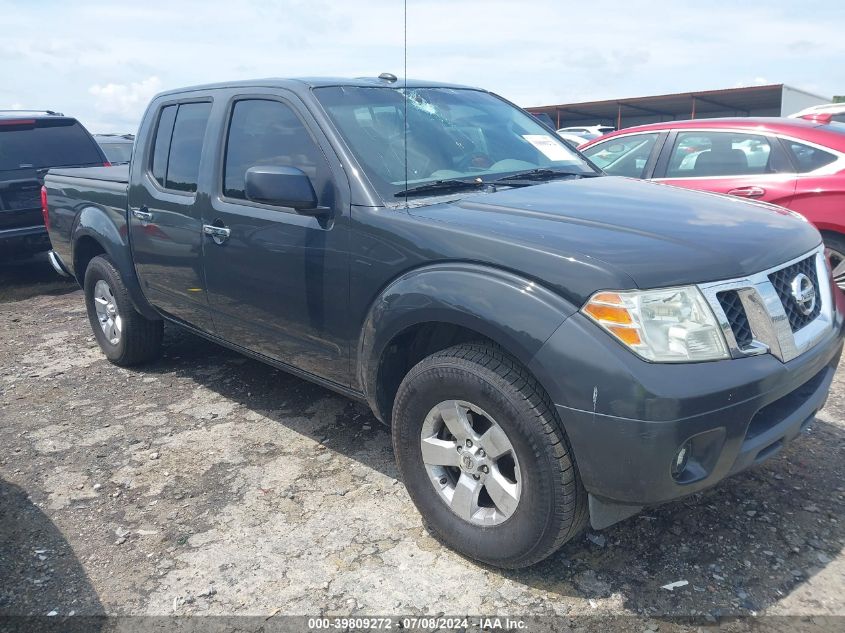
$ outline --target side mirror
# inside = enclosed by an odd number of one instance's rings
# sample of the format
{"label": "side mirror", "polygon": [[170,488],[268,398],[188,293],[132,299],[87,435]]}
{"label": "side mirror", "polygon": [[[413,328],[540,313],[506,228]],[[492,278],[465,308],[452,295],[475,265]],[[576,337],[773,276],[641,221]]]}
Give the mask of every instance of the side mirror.
{"label": "side mirror", "polygon": [[309,178],[302,170],[295,167],[279,166],[253,166],[246,171],[245,178],[245,194],[247,199],[268,204],[289,207],[301,212],[317,215],[325,213],[327,209],[317,207],[317,198]]}

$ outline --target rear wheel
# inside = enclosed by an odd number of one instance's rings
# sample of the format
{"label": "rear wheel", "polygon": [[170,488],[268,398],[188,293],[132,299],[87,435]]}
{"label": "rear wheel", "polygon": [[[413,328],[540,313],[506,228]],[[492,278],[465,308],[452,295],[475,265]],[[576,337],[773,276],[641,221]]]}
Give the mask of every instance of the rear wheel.
{"label": "rear wheel", "polygon": [[85,272],[84,285],[87,311],[93,332],[103,352],[111,362],[121,366],[131,366],[154,359],[160,354],[163,331],[163,324],[161,320],[150,320],[138,313],[130,299],[127,290],[118,270],[107,256],[101,255],[92,259]]}
{"label": "rear wheel", "polygon": [[825,233],[823,237],[824,241],[826,255],[829,259],[833,274],[834,281],[839,288],[845,291],[845,236],[837,234]]}
{"label": "rear wheel", "polygon": [[586,494],[578,478],[568,442],[549,399],[535,379],[517,361],[496,347],[480,344],[462,344],[434,354],[413,367],[399,387],[393,411],[393,440],[398,466],[411,497],[432,532],[440,540],[467,556],[498,566],[516,568],[531,565],[550,555],[587,525]]}

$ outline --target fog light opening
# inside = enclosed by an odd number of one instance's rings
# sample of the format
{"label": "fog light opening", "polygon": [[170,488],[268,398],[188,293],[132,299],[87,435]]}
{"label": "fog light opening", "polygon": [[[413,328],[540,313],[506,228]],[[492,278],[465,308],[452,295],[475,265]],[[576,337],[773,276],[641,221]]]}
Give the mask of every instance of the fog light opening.
{"label": "fog light opening", "polygon": [[677,452],[672,462],[672,467],[671,471],[674,479],[679,479],[686,469],[688,462],[692,446],[690,441],[686,441]]}

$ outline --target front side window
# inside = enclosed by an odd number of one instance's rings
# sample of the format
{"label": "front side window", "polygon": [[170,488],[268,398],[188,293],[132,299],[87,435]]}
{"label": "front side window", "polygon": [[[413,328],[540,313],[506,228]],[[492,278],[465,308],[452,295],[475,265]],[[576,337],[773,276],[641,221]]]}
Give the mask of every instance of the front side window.
{"label": "front side window", "polygon": [[611,139],[588,147],[582,152],[608,174],[634,178],[643,178],[648,161],[659,135],[658,133],[646,133]]}
{"label": "front side window", "polygon": [[796,141],[786,140],[787,146],[793,158],[799,173],[805,173],[810,172],[825,166],[833,162],[837,159],[836,155],[822,150]]}
{"label": "front side window", "polygon": [[673,178],[756,175],[787,171],[786,165],[781,165],[767,137],[743,132],[679,132],[674,144],[667,169],[666,177]]}
{"label": "front side window", "polygon": [[345,86],[316,88],[314,93],[375,187],[385,200],[393,200],[396,195],[407,188],[443,180],[457,179],[491,181],[515,173],[538,168],[564,170],[579,174],[595,175],[595,170],[557,136],[538,123],[536,119],[495,96],[478,90],[442,88],[386,88]]}
{"label": "front side window", "polygon": [[223,191],[225,196],[238,199],[245,199],[245,173],[251,166],[287,166],[299,168],[308,175],[319,197],[323,185],[329,177],[329,167],[321,151],[298,117],[290,107],[278,101],[252,99],[236,101],[232,111],[228,133],[224,166]]}

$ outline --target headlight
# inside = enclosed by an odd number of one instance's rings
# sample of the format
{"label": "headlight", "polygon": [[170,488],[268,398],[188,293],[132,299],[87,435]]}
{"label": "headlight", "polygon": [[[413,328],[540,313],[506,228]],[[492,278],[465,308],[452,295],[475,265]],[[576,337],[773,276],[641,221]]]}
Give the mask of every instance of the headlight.
{"label": "headlight", "polygon": [[694,286],[659,290],[611,292],[603,291],[597,293],[582,307],[582,312],[613,336],[644,359],[655,362],[682,362],[715,360],[729,358],[726,344],[713,312],[698,289]]}

